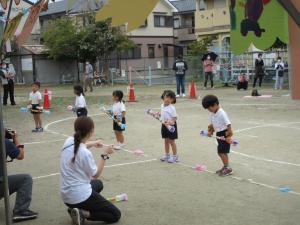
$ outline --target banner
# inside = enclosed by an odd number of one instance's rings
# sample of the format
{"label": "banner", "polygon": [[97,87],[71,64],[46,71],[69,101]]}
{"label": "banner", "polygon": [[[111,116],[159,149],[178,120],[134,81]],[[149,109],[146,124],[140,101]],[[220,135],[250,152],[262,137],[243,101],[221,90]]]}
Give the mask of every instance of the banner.
{"label": "banner", "polygon": [[7,8],[7,6],[8,0],[0,0],[1,5],[4,10],[8,9]]}
{"label": "banner", "polygon": [[17,41],[19,46],[21,46],[26,40],[28,36],[31,32],[36,22],[43,7],[45,2],[45,0],[40,0],[40,1],[31,7],[29,14],[25,23],[22,31],[20,35],[18,36]]}
{"label": "banner", "polygon": [[247,51],[252,43],[257,49],[265,50],[271,47],[276,42],[277,38],[287,44],[289,39],[288,34],[288,14],[276,0],[230,0],[231,28],[231,50],[236,54],[241,54],[246,51]]}
{"label": "banner", "polygon": [[21,21],[21,19],[23,15],[23,13],[19,13],[18,15],[9,21],[5,32],[4,35],[4,40],[6,40],[11,39],[14,35]]}
{"label": "banner", "polygon": [[128,23],[127,32],[131,31],[143,25],[146,19],[156,5],[160,1],[158,0],[110,0],[107,4],[96,13],[96,21],[106,20],[104,19],[112,18],[112,26],[119,26]]}

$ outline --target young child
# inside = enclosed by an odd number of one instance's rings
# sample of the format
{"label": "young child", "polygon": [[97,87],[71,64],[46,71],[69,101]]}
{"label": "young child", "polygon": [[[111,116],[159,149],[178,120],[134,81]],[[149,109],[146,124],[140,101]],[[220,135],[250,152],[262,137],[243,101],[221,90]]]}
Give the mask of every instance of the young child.
{"label": "young child", "polygon": [[29,107],[31,108],[31,112],[33,115],[34,120],[35,122],[35,126],[36,128],[31,131],[33,132],[43,132],[42,123],[40,113],[41,115],[40,109],[39,109],[42,98],[42,96],[40,92],[39,93],[40,83],[38,82],[34,82],[32,85],[32,91],[29,95]]}
{"label": "young child", "polygon": [[[112,112],[115,119],[116,119],[123,124],[126,124],[126,120],[125,118],[126,112],[126,108],[123,100],[123,93],[121,90],[117,90],[113,92],[112,97],[114,103],[112,107]],[[124,138],[123,131],[125,131],[125,129],[122,129],[114,120],[113,125],[113,129],[115,133],[116,138],[118,143],[115,147],[116,150],[120,150],[125,146],[124,142]]]}
{"label": "young child", "polygon": [[223,163],[223,168],[215,172],[220,176],[226,176],[231,174],[232,170],[229,166],[229,159],[228,155],[230,151],[230,146],[229,142],[233,134],[231,126],[231,123],[228,117],[226,112],[219,106],[219,101],[217,97],[213,95],[208,95],[203,98],[202,103],[203,107],[208,110],[211,114],[211,123],[208,127],[208,135],[211,136],[213,135],[214,131],[216,131],[216,136],[219,137],[225,137],[226,139],[227,140],[223,140],[217,139],[218,145],[218,154],[221,159]]}
{"label": "young child", "polygon": [[87,116],[88,112],[86,108],[86,103],[84,95],[83,87],[79,85],[75,85],[77,86],[74,86],[74,94],[76,95],[75,106],[77,117],[86,116]]}
{"label": "young child", "polygon": [[[177,118],[177,114],[174,105],[176,102],[176,97],[174,92],[170,90],[165,90],[167,91],[164,91],[161,97],[163,101],[163,103],[161,106],[161,119],[162,123],[161,132],[162,138],[164,139],[165,149],[165,154],[161,159],[161,161],[166,161],[170,163],[174,163],[178,161],[177,148],[175,141],[178,137],[177,124],[176,122]],[[171,133],[167,127],[170,126],[170,125],[175,127],[175,131]],[[170,154],[170,148],[171,146],[173,155],[171,157]]]}

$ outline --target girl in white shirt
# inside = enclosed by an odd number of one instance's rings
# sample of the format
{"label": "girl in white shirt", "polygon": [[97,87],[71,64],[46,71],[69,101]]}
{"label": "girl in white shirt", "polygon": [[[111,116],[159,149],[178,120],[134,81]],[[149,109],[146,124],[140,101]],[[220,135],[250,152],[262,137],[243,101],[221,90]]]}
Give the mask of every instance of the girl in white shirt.
{"label": "girl in white shirt", "polygon": [[[177,148],[175,141],[178,137],[177,126],[177,115],[176,110],[174,105],[176,102],[176,96],[174,92],[170,90],[166,90],[162,95],[163,104],[161,106],[161,119],[162,123],[161,132],[162,137],[164,140],[165,149],[165,153],[163,157],[162,156],[161,161],[166,161],[170,163],[174,163],[178,161]],[[174,130],[176,131],[172,132],[167,128],[171,126],[172,126],[176,129]],[[173,155],[171,157],[170,152],[170,147],[172,150]]]}
{"label": "girl in white shirt", "polygon": [[103,190],[103,185],[101,181],[96,179],[101,175],[106,161],[113,152],[113,146],[106,147],[97,164],[96,164],[92,154],[89,148],[94,147],[100,148],[104,145],[99,141],[87,143],[93,134],[94,130],[94,121],[89,117],[78,117],[74,125],[75,132],[74,136],[69,138],[65,142],[61,155],[60,168],[60,191],[63,202],[69,207],[68,211],[74,224],[79,225],[83,225],[85,219],[92,221],[103,221],[109,223],[117,222],[121,216],[121,212],[112,204],[99,194]]}
{"label": "girl in white shirt", "polygon": [[[118,120],[120,123],[125,125],[126,123],[125,114],[126,116],[126,109],[125,105],[123,101],[123,92],[119,90],[117,90],[113,92],[112,96],[113,102],[112,111],[114,118]],[[115,147],[116,150],[120,150],[121,149],[125,146],[124,141],[124,136],[123,132],[125,131],[125,128],[119,126],[119,124],[114,121],[113,122],[113,129],[118,143]]]}
{"label": "girl in white shirt", "polygon": [[75,108],[77,116],[77,117],[86,116],[87,116],[88,112],[86,106],[87,106],[86,103],[84,95],[83,87],[79,85],[75,85],[77,86],[74,86],[74,93],[76,96],[75,104]]}
{"label": "girl in white shirt", "polygon": [[29,106],[28,106],[31,110],[31,114],[32,112],[33,116],[35,123],[35,129],[32,130],[32,132],[43,132],[41,116],[40,106],[42,98],[42,96],[40,92],[39,93],[40,83],[38,82],[34,82],[32,85],[32,91],[29,95]]}

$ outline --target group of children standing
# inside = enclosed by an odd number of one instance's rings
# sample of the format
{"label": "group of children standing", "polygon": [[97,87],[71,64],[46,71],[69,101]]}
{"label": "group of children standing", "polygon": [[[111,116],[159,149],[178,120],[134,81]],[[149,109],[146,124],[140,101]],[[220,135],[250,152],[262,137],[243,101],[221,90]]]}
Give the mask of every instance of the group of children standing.
{"label": "group of children standing", "polygon": [[[203,108],[208,110],[211,114],[211,120],[208,129],[208,135],[212,137],[215,131],[217,137],[224,137],[226,140],[217,139],[218,143],[218,154],[223,163],[223,167],[215,173],[224,176],[231,174],[232,170],[229,166],[228,154],[230,151],[230,139],[232,135],[231,123],[226,113],[219,105],[219,101],[217,97],[213,95],[208,95],[203,98],[202,103]],[[161,98],[163,102],[161,106],[160,117],[162,123],[161,130],[161,135],[164,140],[164,144],[165,152],[161,160],[162,161],[170,163],[174,163],[178,161],[177,147],[175,140],[178,139],[177,118],[177,114],[175,106],[176,102],[176,94],[170,90],[165,90],[162,95]],[[112,95],[113,104],[112,107],[112,112],[113,116],[119,123],[113,121],[113,128],[117,142],[114,148],[117,150],[123,149],[125,145],[124,142],[124,134],[125,128],[118,125],[121,123],[126,124],[126,108],[123,99],[123,92],[119,90],[115,90]],[[40,84],[36,82],[32,84],[32,91],[29,98],[29,103],[31,107],[36,127],[32,132],[43,132],[41,117],[40,116],[40,112],[36,111],[40,105],[42,97],[41,93],[39,92]],[[78,85],[74,85],[74,94],[76,95],[75,104],[75,110],[77,117],[86,116],[88,115],[87,106],[82,86]],[[172,125],[175,129],[171,131],[167,128]],[[169,153],[171,149],[172,154]]]}

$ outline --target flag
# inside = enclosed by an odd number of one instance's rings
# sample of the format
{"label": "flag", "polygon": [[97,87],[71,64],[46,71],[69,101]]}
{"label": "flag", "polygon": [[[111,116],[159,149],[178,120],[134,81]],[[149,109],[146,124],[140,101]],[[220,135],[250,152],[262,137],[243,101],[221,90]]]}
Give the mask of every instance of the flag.
{"label": "flag", "polygon": [[250,0],[244,1],[234,0],[230,0],[231,26],[231,49],[236,54],[241,54],[246,51],[247,51],[252,43],[257,49],[265,50],[271,47],[276,41],[278,39],[287,44],[289,40],[288,31],[288,14],[278,2],[277,0]]}
{"label": "flag", "polygon": [[127,32],[131,31],[139,27],[144,23],[146,19],[158,2],[160,0],[110,0],[107,4],[96,13],[96,21],[104,20],[110,18],[112,19],[112,26],[119,26],[128,23]]}
{"label": "flag", "polygon": [[6,9],[7,8],[7,4],[8,0],[0,0],[1,5],[3,9]]}
{"label": "flag", "polygon": [[5,41],[12,38],[16,31],[16,30],[18,27],[20,23],[21,19],[23,15],[23,13],[19,13],[19,14],[9,21],[6,28],[4,35],[4,37],[3,37]]}
{"label": "flag", "polygon": [[26,40],[28,36],[32,30],[38,18],[41,11],[44,6],[45,0],[40,0],[40,1],[31,7],[29,14],[25,23],[22,31],[20,35],[18,36],[17,41],[19,46],[23,45],[23,44]]}

